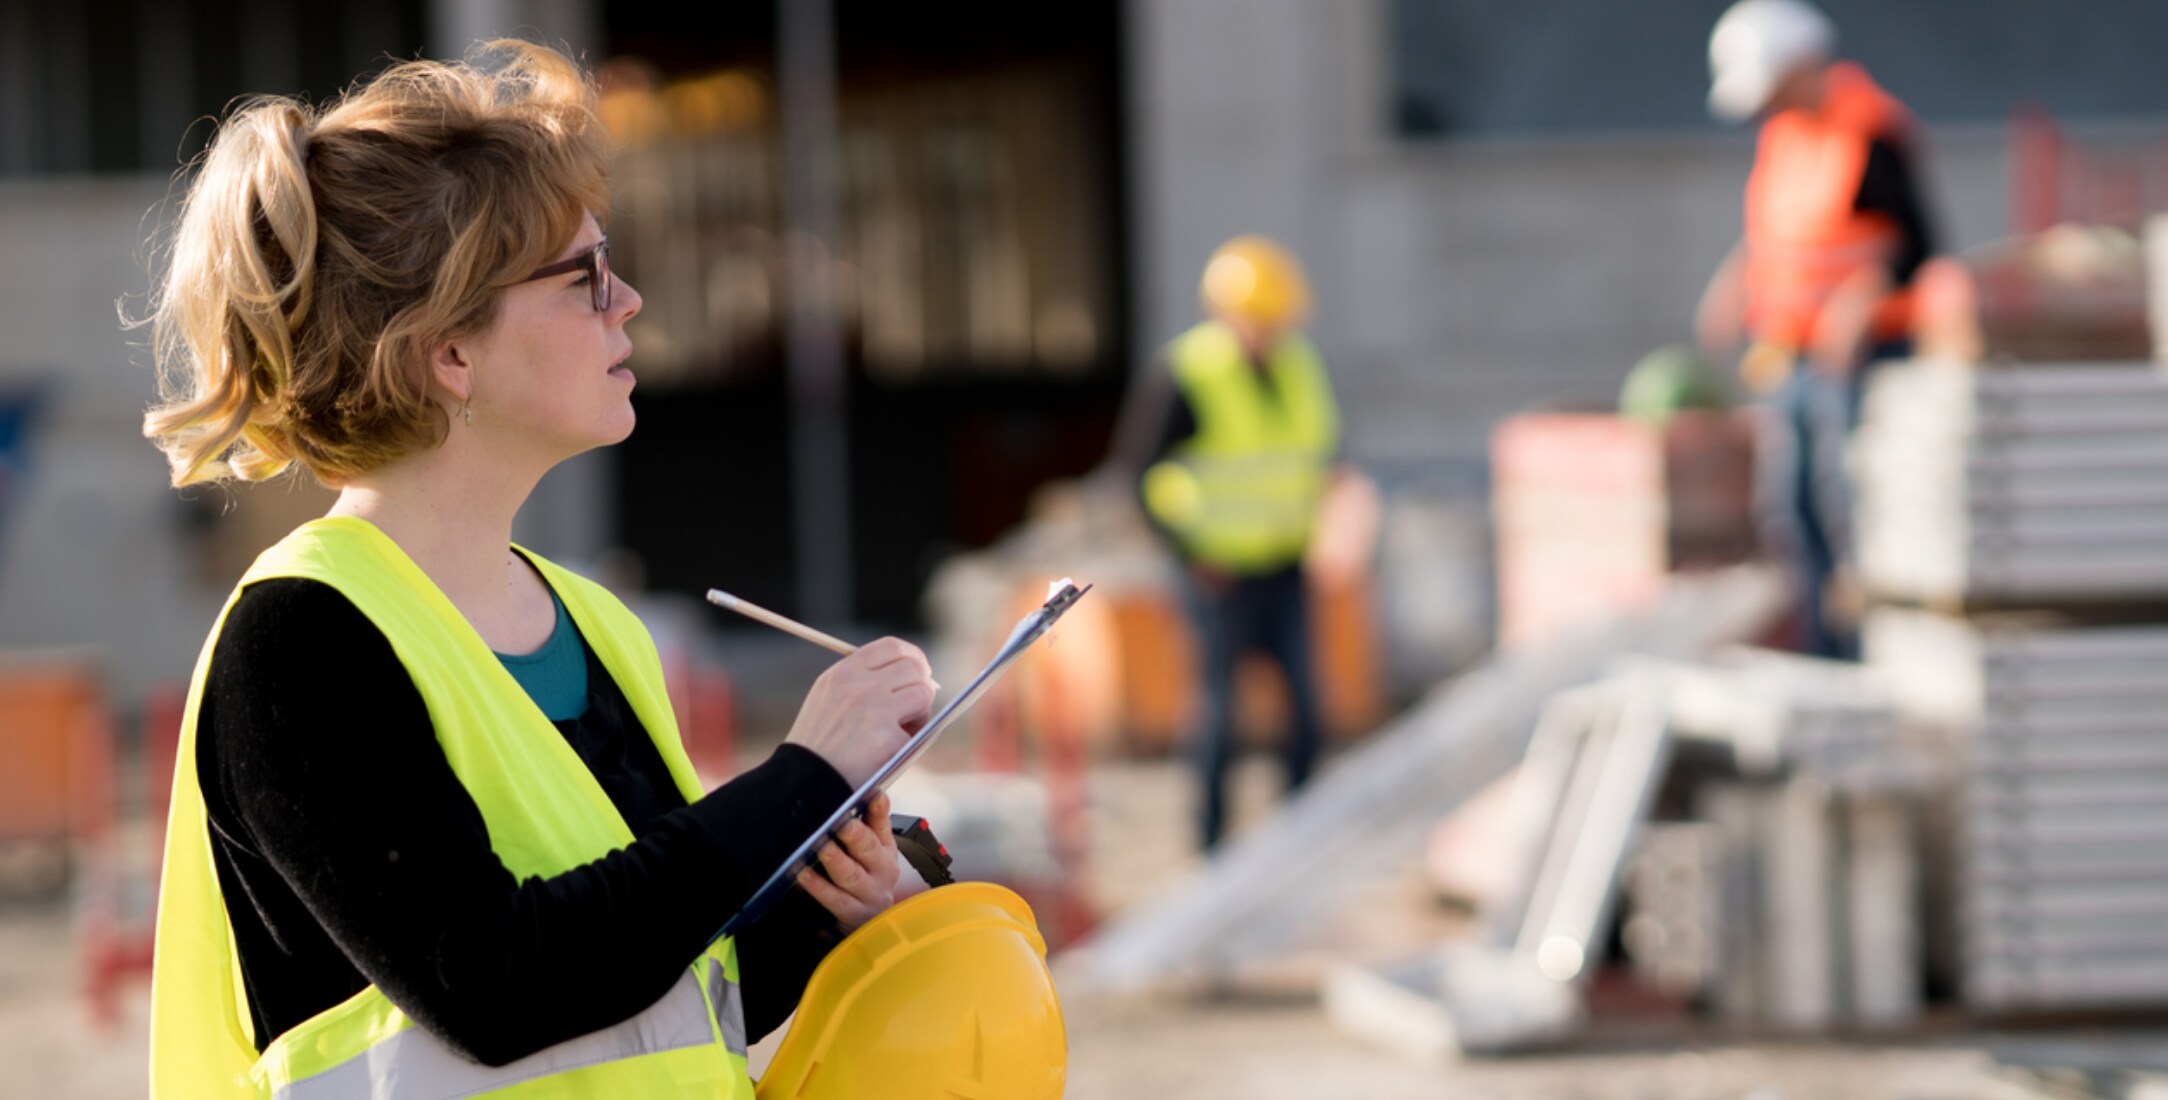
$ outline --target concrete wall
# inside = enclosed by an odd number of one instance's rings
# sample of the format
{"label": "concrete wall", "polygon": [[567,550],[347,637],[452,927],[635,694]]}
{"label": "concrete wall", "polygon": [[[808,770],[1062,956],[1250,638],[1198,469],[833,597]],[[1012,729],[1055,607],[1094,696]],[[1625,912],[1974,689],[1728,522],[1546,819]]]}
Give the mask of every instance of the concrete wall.
{"label": "concrete wall", "polygon": [[[1319,300],[1317,335],[1339,373],[1354,457],[1394,474],[1446,473],[1466,485],[1497,418],[1540,403],[1609,401],[1626,367],[1648,348],[1685,338],[1700,283],[1734,236],[1751,139],[1740,131],[1676,137],[1409,144],[1386,137],[1382,0],[1127,0],[1129,102],[1136,242],[1130,281],[1140,346],[1148,348],[1194,320],[1196,275],[1214,244],[1240,231],[1281,236],[1310,260]],[[0,647],[97,644],[127,698],[152,681],[185,676],[224,589],[196,573],[187,510],[165,486],[161,456],[140,438],[140,415],[153,396],[148,364],[116,322],[115,299],[149,289],[143,248],[165,180],[71,178],[0,184],[0,382],[40,374],[59,382],[27,491],[0,538]],[[1947,237],[1959,246],[1996,236],[2006,223],[2006,149],[1999,129],[1935,132],[1931,171]],[[518,536],[552,556],[580,561],[609,540],[607,455],[556,472],[524,514]],[[547,22],[549,3],[446,3],[439,32],[456,39],[492,12]]]}
{"label": "concrete wall", "polygon": [[[0,527],[0,650],[84,645],[100,651],[115,696],[127,707],[151,683],[186,677],[233,577],[208,570],[198,534],[207,523],[264,527],[260,513],[276,511],[283,526],[297,507],[320,507],[320,499],[277,501],[276,488],[239,495],[232,515],[213,518],[227,497],[218,489],[189,490],[206,505],[191,505],[167,486],[163,458],[141,435],[141,416],[156,394],[144,330],[123,332],[115,305],[126,294],[131,313],[144,313],[152,266],[146,241],[160,223],[169,183],[162,177],[66,177],[0,183],[0,388],[28,379],[48,379],[51,397],[32,444],[35,465]],[[567,462],[546,479],[519,520],[514,537],[569,565],[590,560],[610,543],[611,484],[606,453]],[[456,55],[477,38],[521,32],[588,50],[599,40],[599,11],[591,0],[437,0],[429,11],[434,53]]]}
{"label": "concrete wall", "polygon": [[192,581],[181,545],[185,512],[166,487],[163,457],[141,437],[141,414],[154,395],[152,376],[139,346],[148,334],[121,330],[115,304],[125,293],[138,313],[149,285],[141,225],[166,192],[162,179],[60,179],[0,186],[0,326],[0,384],[44,377],[52,399],[33,439],[34,464],[0,534],[0,648],[92,645],[105,650],[116,688],[131,694],[153,679],[186,675],[216,607],[216,597]]}
{"label": "concrete wall", "polygon": [[[1316,335],[1334,367],[1347,411],[1352,456],[1389,468],[1449,465],[1477,459],[1497,418],[1539,404],[1612,401],[1624,372],[1644,351],[1691,337],[1691,314],[1703,282],[1738,234],[1740,194],[1753,155],[1750,133],[1710,128],[1706,135],[1408,143],[1386,135],[1383,0],[1132,0],[1129,103],[1137,238],[1132,286],[1141,347],[1150,348],[1195,320],[1197,275],[1214,244],[1239,232],[1264,232],[1285,240],[1305,257],[1317,287]],[[1934,132],[1929,173],[1945,239],[1958,247],[1999,236],[2007,220],[2007,148],[1999,127]]]}
{"label": "concrete wall", "polygon": [[602,40],[601,15],[597,0],[432,0],[427,11],[428,45],[430,56],[452,58],[462,56],[474,43],[502,36],[522,37],[571,50],[575,54],[593,54]]}

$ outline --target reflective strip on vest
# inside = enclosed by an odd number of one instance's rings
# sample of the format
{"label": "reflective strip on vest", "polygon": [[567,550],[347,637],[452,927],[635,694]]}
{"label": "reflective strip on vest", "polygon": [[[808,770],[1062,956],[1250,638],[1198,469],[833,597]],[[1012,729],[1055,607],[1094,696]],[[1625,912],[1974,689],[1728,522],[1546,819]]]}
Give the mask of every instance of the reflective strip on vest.
{"label": "reflective strip on vest", "polygon": [[707,978],[709,1003],[715,1007],[717,1024],[725,1048],[732,1054],[743,1057],[749,1053],[748,1027],[739,986],[727,978],[724,967],[719,961],[704,959],[703,964],[712,965]]}
{"label": "reflective strip on vest", "polygon": [[699,964],[709,970],[706,994],[690,968],[658,1003],[618,1025],[571,1039],[497,1068],[472,1062],[417,1026],[406,1028],[332,1068],[274,1088],[274,1100],[445,1100],[473,1096],[577,1069],[661,1052],[706,1046],[714,1041],[707,1008],[712,996],[729,1051],[742,1057],[746,1051],[741,991],[727,980],[720,964],[704,957]]}
{"label": "reflective strip on vest", "polygon": [[1200,457],[1188,460],[1200,490],[1195,523],[1199,529],[1242,531],[1246,537],[1270,544],[1299,547],[1306,542],[1315,519],[1323,477],[1313,453],[1290,449],[1233,458]]}

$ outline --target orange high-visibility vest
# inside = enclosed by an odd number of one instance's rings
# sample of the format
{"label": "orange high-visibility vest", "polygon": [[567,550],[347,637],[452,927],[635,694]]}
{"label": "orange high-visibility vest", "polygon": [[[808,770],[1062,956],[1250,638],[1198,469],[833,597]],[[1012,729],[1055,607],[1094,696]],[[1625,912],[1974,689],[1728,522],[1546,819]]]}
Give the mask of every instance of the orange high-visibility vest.
{"label": "orange high-visibility vest", "polygon": [[[1827,302],[1840,284],[1863,268],[1888,262],[1900,242],[1898,228],[1886,215],[1853,209],[1875,139],[1900,135],[1911,125],[1907,110],[1875,84],[1859,66],[1839,62],[1826,69],[1824,100],[1816,110],[1791,109],[1767,119],[1760,132],[1757,157],[1745,195],[1747,329],[1759,340],[1793,348],[1806,347]],[[1910,330],[1911,295],[1901,287],[1878,304],[1871,333],[1877,341],[1905,336]]]}

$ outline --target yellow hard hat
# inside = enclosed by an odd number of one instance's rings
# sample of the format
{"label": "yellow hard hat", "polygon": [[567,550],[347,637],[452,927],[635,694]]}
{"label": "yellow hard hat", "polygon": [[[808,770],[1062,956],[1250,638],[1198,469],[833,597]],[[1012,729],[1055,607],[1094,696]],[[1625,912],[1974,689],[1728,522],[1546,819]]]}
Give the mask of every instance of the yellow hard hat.
{"label": "yellow hard hat", "polygon": [[891,1100],[1058,1100],[1064,1089],[1067,1049],[1062,1014],[1045,960],[1045,945],[1026,902],[1006,888],[986,883],[957,883],[928,890],[891,906],[851,934],[815,969],[788,1034],[756,1087],[757,1100],[842,1100],[876,1096]]}
{"label": "yellow hard hat", "polygon": [[1310,290],[1301,264],[1278,243],[1259,235],[1245,235],[1231,239],[1216,250],[1205,269],[1201,287],[1204,306],[1217,317],[1237,319],[1260,327],[1282,328],[1301,324],[1310,309]]}

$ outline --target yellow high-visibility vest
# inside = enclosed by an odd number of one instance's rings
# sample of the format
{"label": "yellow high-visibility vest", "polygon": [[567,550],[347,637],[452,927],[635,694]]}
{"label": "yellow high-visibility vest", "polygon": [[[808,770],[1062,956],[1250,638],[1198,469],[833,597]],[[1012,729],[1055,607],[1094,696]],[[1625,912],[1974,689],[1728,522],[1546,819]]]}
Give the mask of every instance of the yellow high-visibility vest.
{"label": "yellow high-visibility vest", "polygon": [[1224,324],[1206,321],[1179,337],[1170,348],[1169,366],[1198,423],[1196,434],[1144,474],[1145,504],[1196,560],[1238,573],[1262,575],[1299,561],[1308,546],[1338,438],[1338,411],[1322,361],[1308,341],[1297,335],[1283,338],[1266,357],[1269,385],[1258,377],[1236,335]]}
{"label": "yellow high-visibility vest", "polygon": [[[383,632],[419,690],[446,758],[483,816],[493,849],[515,877],[554,876],[632,844],[634,837],[587,767],[448,599],[395,543],[365,520],[338,516],[308,523],[260,556],[238,585],[199,656],[187,703],[176,766],[157,924],[151,1036],[152,1094],[158,1100],[205,1098],[572,1097],[694,1096],[752,1100],[735,942],[721,938],[688,966],[659,1002],[624,1022],[494,1068],[469,1061],[417,1026],[374,986],[298,1025],[257,1054],[236,948],[217,879],[195,760],[196,723],[211,656],[233,602],[248,585],[270,578],[308,578],[335,587]],[[528,553],[648,731],[682,795],[695,801],[703,792],[681,744],[653,643],[637,619],[601,587]]]}

